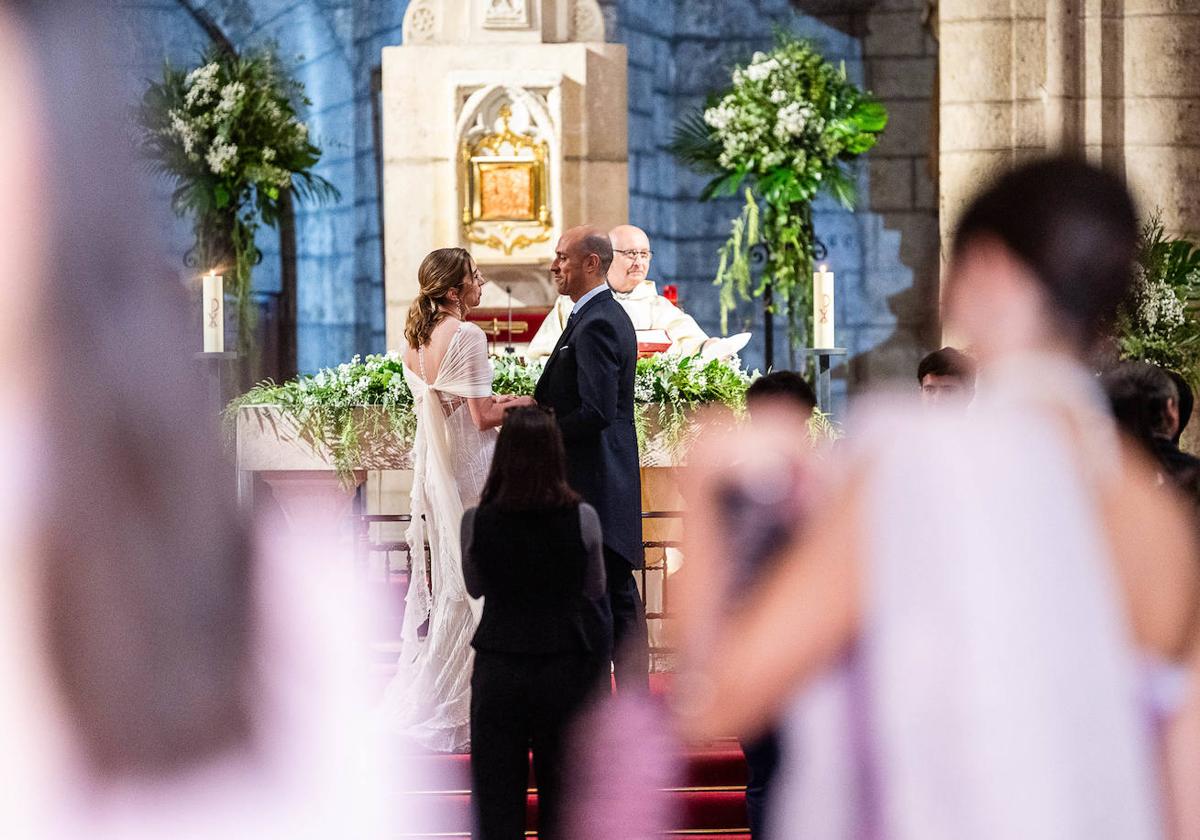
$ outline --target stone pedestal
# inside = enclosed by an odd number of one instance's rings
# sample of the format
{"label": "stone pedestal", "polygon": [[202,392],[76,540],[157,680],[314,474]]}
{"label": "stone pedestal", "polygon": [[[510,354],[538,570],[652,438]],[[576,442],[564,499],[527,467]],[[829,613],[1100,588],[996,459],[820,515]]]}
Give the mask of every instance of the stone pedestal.
{"label": "stone pedestal", "polygon": [[[339,476],[330,452],[303,433],[294,420],[275,407],[260,406],[243,408],[237,418],[236,437],[239,501],[246,506],[253,505],[254,476],[258,474],[268,486],[293,529],[335,533],[348,516],[359,485],[366,481],[368,470],[400,470],[411,468],[411,452],[406,446],[383,435],[364,443],[362,455],[349,474]],[[369,412],[375,410],[364,407],[358,411]],[[381,428],[387,422],[380,417]]]}
{"label": "stone pedestal", "polygon": [[383,50],[383,109],[385,256],[388,348],[400,348],[406,311],[417,291],[417,270],[426,253],[438,247],[468,247],[490,283],[484,290],[483,306],[507,306],[506,286],[512,288],[514,305],[549,305],[555,297],[547,272],[560,232],[583,222],[608,227],[628,221],[625,47],[604,43],[603,23],[596,0],[413,0],[406,14],[403,45]]}

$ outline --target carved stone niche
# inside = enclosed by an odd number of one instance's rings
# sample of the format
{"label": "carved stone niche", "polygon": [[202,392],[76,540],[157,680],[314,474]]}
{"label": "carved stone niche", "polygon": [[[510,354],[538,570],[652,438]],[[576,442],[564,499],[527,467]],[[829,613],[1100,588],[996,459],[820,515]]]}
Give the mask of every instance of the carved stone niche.
{"label": "carved stone niche", "polygon": [[604,20],[597,0],[412,0],[406,12],[403,27],[403,42],[408,45],[431,44],[604,42],[605,37]]}
{"label": "carved stone niche", "polygon": [[486,29],[528,29],[532,28],[533,18],[529,0],[484,0],[482,25]]}
{"label": "carved stone niche", "polygon": [[553,118],[547,101],[554,89],[494,84],[459,93],[463,100],[457,125],[458,149],[458,191],[461,210],[462,235],[480,264],[537,263],[549,259],[557,229],[560,156]]}

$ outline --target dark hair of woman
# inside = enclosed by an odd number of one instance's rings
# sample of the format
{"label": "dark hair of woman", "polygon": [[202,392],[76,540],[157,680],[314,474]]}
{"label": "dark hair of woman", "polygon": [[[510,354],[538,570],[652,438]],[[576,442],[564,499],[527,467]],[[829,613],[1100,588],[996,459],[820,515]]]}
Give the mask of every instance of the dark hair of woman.
{"label": "dark hair of woman", "polygon": [[1122,179],[1075,158],[1050,158],[1021,166],[1003,175],[969,206],[961,218],[954,239],[954,254],[958,254],[976,240],[995,237],[1023,261],[1043,288],[1057,315],[1073,330],[1080,346],[1092,343],[1112,320],[1130,290],[1137,237],[1136,208]]}
{"label": "dark hair of woman", "polygon": [[178,772],[251,743],[255,588],[248,532],[235,507],[231,466],[223,459],[215,407],[208,404],[193,353],[199,343],[199,325],[186,319],[188,296],[164,258],[147,243],[157,226],[145,211],[129,138],[127,105],[111,72],[123,62],[104,45],[120,43],[99,3],[83,0],[0,0],[14,12],[36,60],[45,125],[44,207],[39,208],[49,235],[37,328],[44,341],[44,412],[39,425],[42,476],[35,507],[36,558],[42,606],[39,616],[52,678],[82,752],[97,782]]}
{"label": "dark hair of woman", "polygon": [[480,497],[480,504],[492,504],[504,510],[538,510],[568,507],[580,501],[579,494],[569,486],[566,475],[566,457],[561,435],[552,412],[539,406],[525,406],[510,410],[506,413],[498,438],[489,474]]}

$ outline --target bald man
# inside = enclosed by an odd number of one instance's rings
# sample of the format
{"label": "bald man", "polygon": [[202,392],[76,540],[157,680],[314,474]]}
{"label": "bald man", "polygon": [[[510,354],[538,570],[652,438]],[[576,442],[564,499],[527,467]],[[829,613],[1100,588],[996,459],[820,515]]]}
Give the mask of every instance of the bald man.
{"label": "bald man", "polygon": [[[636,330],[664,330],[672,341],[670,351],[688,355],[699,352],[709,338],[694,320],[658,293],[654,282],[647,279],[652,255],[647,234],[639,228],[631,225],[621,225],[608,232],[615,256],[607,275],[607,280],[615,298],[629,316]],[[562,332],[573,305],[569,297],[561,296],[535,335],[526,353],[527,358],[537,360],[549,355]]]}
{"label": "bald man", "polygon": [[647,691],[649,657],[646,618],[632,570],[644,567],[641,519],[641,491],[638,448],[634,419],[634,390],[637,344],[632,324],[607,287],[605,277],[613,257],[610,239],[602,230],[580,226],[566,231],[557,244],[551,274],[557,290],[572,302],[569,324],[555,345],[533,394],[540,405],[553,408],[563,438],[569,483],[597,511],[601,525],[611,619],[614,671],[618,691]]}

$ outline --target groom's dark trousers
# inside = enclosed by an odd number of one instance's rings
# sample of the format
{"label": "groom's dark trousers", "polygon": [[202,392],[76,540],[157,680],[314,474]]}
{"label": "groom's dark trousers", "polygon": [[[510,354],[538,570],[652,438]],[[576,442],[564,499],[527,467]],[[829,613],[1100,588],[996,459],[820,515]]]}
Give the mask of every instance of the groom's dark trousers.
{"label": "groom's dark trousers", "polygon": [[597,510],[601,522],[610,601],[613,615],[614,666],[618,690],[648,690],[649,655],[645,611],[632,573],[644,565],[641,525],[641,492],[639,460],[633,410],[637,349],[636,335],[629,317],[607,290],[593,297],[572,315],[549,358],[534,394],[539,404],[553,408],[564,440],[570,485]]}

